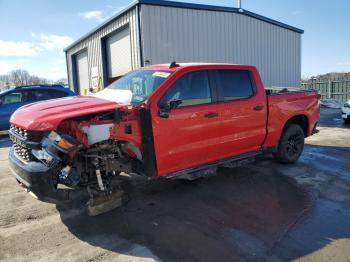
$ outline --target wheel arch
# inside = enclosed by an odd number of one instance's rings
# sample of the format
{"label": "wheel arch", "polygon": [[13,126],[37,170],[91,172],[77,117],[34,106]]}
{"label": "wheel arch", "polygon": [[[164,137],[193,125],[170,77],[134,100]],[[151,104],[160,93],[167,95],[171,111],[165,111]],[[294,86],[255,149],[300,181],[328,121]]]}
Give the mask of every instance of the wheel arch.
{"label": "wheel arch", "polygon": [[290,124],[294,124],[299,125],[302,129],[304,133],[305,138],[306,137],[308,136],[309,124],[309,120],[307,116],[302,114],[298,115],[296,115],[288,119],[285,124],[283,128],[283,130],[281,135],[283,134],[285,130]]}

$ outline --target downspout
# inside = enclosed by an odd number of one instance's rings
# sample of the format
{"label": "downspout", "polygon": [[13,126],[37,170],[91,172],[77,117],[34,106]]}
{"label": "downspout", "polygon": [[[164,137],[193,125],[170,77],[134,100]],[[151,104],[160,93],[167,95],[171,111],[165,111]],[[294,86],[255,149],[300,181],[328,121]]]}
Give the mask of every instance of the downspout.
{"label": "downspout", "polygon": [[143,51],[142,35],[141,20],[141,5],[140,3],[136,5],[137,17],[137,26],[138,40],[138,44],[140,63],[140,67],[142,67],[144,66]]}
{"label": "downspout", "polygon": [[74,88],[75,87],[70,85],[71,81],[71,79],[70,81],[71,77],[69,73],[70,70],[69,69],[68,53],[68,50],[65,50],[67,51],[63,51],[65,52],[66,64],[67,76],[68,86],[71,91],[75,91]]}

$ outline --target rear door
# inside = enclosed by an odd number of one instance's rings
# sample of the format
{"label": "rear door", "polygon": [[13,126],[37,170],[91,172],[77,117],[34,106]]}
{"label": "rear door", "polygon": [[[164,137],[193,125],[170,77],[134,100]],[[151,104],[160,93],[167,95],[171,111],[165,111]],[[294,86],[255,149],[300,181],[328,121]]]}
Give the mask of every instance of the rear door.
{"label": "rear door", "polygon": [[216,79],[218,86],[219,101],[217,104],[217,110],[220,116],[221,124],[217,139],[220,145],[218,154],[222,158],[238,155],[249,152],[259,150],[264,141],[266,134],[267,110],[265,92],[256,86],[251,70],[221,69],[223,70],[216,70]]}
{"label": "rear door", "polygon": [[180,105],[170,111],[167,118],[159,116],[158,113],[153,112],[152,122],[158,173],[162,175],[207,163],[217,158],[217,131],[221,125],[219,117],[216,110],[214,90],[210,80],[210,74],[206,71],[195,71],[187,73],[178,79],[167,91],[160,100],[158,104],[159,107],[176,100],[181,101]]}

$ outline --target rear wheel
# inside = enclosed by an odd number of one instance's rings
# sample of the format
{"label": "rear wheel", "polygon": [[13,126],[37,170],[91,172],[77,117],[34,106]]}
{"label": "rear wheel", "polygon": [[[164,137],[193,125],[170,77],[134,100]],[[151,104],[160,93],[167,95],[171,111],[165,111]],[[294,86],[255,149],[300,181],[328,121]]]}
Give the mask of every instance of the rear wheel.
{"label": "rear wheel", "polygon": [[304,146],[304,138],[305,138],[303,130],[299,125],[293,124],[289,124],[285,129],[280,139],[278,146],[277,152],[273,154],[275,158],[278,162],[287,164],[296,162],[299,158],[303,150]]}

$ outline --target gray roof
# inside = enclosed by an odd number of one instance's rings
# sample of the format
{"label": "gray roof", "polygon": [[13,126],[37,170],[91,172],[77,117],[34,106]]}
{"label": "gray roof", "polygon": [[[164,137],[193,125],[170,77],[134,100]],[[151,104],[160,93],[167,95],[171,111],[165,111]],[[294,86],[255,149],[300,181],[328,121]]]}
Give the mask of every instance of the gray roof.
{"label": "gray roof", "polygon": [[66,51],[80,42],[84,40],[100,29],[121,16],[128,11],[136,6],[141,4],[146,5],[152,5],[161,6],[182,8],[202,10],[229,12],[238,13],[264,21],[301,34],[305,32],[301,29],[297,28],[277,21],[261,15],[242,9],[236,8],[219,6],[199,4],[181,2],[158,0],[136,0],[119,12],[114,15],[98,26],[86,34],[79,38],[74,42],[63,50]]}

